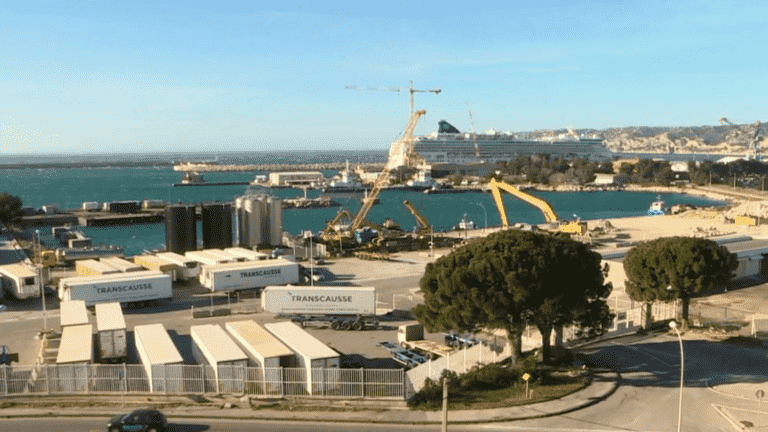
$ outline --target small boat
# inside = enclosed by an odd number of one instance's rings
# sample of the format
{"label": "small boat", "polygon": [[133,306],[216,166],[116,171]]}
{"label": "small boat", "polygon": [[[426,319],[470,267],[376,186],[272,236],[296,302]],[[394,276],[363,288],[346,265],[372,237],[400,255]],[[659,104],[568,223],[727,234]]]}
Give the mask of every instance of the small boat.
{"label": "small boat", "polygon": [[466,213],[465,213],[458,225],[454,228],[457,230],[472,230],[477,229],[477,225],[472,221],[468,220],[467,217]]}
{"label": "small boat", "polygon": [[330,182],[330,185],[323,188],[323,192],[327,193],[330,192],[361,192],[366,189],[364,185],[355,179],[353,171],[350,169],[348,160],[346,163],[346,169],[341,171],[340,172],[340,179],[335,179]]}
{"label": "small boat", "polygon": [[652,202],[649,208],[648,213],[649,216],[665,215],[669,213],[669,208],[663,200],[662,200],[660,195],[658,195],[656,200]]}

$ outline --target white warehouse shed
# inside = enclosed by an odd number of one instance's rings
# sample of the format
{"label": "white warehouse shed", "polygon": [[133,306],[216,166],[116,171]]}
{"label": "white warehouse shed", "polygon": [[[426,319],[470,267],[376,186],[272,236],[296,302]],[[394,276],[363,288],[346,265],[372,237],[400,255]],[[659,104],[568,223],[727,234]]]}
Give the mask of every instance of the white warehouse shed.
{"label": "white warehouse shed", "polygon": [[158,324],[141,325],[134,327],[134,336],[136,348],[148,378],[150,391],[178,391],[182,388],[181,375],[181,366],[184,360],[162,324]]}
{"label": "white warehouse shed", "polygon": [[312,395],[313,369],[326,368],[340,368],[340,354],[292,322],[286,321],[284,322],[265,324],[265,327],[283,343],[295,353],[295,363],[291,367],[306,368],[306,383],[308,393]]}
{"label": "white warehouse shed", "polygon": [[193,326],[190,328],[193,356],[198,363],[210,365],[213,369],[217,392],[230,393],[239,393],[244,383],[244,373],[249,361],[248,357],[220,326],[211,324]]}

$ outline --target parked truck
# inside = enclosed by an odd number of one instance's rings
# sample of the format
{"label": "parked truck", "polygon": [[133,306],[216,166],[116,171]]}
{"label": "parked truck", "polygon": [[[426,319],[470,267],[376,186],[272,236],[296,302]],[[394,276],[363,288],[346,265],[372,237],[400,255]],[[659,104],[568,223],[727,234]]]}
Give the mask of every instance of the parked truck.
{"label": "parked truck", "polygon": [[62,301],[77,300],[82,300],[89,306],[104,302],[119,302],[126,306],[143,306],[167,299],[171,299],[173,295],[171,276],[155,271],[139,271],[141,272],[120,273],[109,275],[64,278],[60,280],[58,296]]}
{"label": "parked truck", "polygon": [[118,362],[127,360],[126,326],[122,310],[120,304],[116,302],[100,303],[95,305],[99,351],[99,359],[103,362],[105,361]]}
{"label": "parked truck", "polygon": [[218,292],[260,288],[270,285],[279,285],[298,284],[300,280],[298,264],[282,260],[267,260],[263,261],[250,261],[220,264],[216,265],[203,265],[200,275],[200,284],[213,292]]}
{"label": "parked truck", "polygon": [[5,291],[11,294],[18,299],[23,299],[40,297],[41,289],[41,285],[40,270],[29,264],[21,262],[17,263],[0,265],[0,278]]}
{"label": "parked truck", "polygon": [[375,287],[350,287],[328,286],[309,287],[289,286],[270,286],[265,288],[261,295],[262,309],[268,312],[275,313],[285,316],[303,327],[315,324],[321,324],[330,327],[335,330],[362,330],[366,328],[378,328],[379,323],[375,316],[376,306],[376,300]]}

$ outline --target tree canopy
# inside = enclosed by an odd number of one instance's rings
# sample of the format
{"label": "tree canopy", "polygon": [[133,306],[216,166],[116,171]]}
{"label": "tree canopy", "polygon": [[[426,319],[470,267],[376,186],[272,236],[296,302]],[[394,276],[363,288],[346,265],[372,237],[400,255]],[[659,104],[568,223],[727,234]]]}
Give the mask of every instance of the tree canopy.
{"label": "tree canopy", "polygon": [[428,265],[420,284],[425,297],[425,303],[414,308],[415,317],[430,331],[449,331],[476,332],[485,328],[505,330],[513,348],[513,361],[517,361],[521,353],[522,334],[527,323],[535,323],[542,335],[542,352],[545,362],[549,356],[549,340],[553,328],[569,324],[577,324],[594,333],[600,333],[610,324],[612,317],[604,300],[611,292],[611,284],[605,284],[600,255],[590,250],[588,246],[564,236],[511,230],[506,230],[475,240]]}
{"label": "tree canopy", "polygon": [[21,209],[22,205],[22,201],[20,197],[3,192],[4,193],[0,193],[0,222],[7,224],[20,218],[22,214]]}
{"label": "tree canopy", "polygon": [[631,299],[648,303],[658,300],[666,301],[680,299],[683,306],[682,312],[683,324],[687,323],[689,306],[691,298],[726,284],[730,279],[738,264],[736,257],[723,246],[707,239],[688,237],[669,237],[641,243],[629,251],[624,261],[624,268],[626,276],[626,290]]}

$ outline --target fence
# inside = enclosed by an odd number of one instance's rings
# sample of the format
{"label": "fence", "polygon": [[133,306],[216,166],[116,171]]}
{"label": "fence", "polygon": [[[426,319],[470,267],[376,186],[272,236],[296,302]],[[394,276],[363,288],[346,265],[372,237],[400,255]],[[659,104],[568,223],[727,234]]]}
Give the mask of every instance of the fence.
{"label": "fence", "polygon": [[328,368],[312,370],[312,383],[307,383],[307,370],[302,368],[268,368],[233,366],[218,366],[218,375],[212,366],[204,365],[161,365],[152,367],[151,379],[143,365],[128,365],[77,364],[73,365],[42,365],[34,378],[32,372],[34,367],[0,366],[0,395],[120,393],[198,394],[212,393],[258,396],[319,396],[353,398],[384,398],[402,399],[406,396],[404,371],[400,369],[346,369]]}
{"label": "fence", "polygon": [[702,302],[692,302],[689,307],[688,317],[694,326],[701,327],[706,327],[715,325],[722,326],[735,326],[740,327],[739,334],[753,336],[764,337],[768,336],[768,315],[763,314],[748,310],[731,308],[723,306],[714,305]]}

